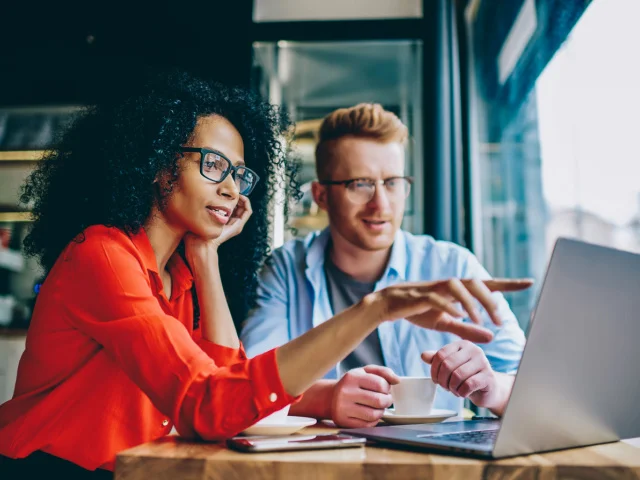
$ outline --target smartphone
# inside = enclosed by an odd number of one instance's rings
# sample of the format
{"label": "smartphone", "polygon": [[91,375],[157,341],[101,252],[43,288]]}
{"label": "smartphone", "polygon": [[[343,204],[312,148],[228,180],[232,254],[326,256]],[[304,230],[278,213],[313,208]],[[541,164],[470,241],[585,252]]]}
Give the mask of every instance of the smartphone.
{"label": "smartphone", "polygon": [[254,453],[297,450],[359,447],[365,445],[367,440],[364,438],[351,436],[344,434],[333,434],[329,435],[310,435],[276,436],[236,437],[227,440],[227,445],[229,448],[243,452]]}

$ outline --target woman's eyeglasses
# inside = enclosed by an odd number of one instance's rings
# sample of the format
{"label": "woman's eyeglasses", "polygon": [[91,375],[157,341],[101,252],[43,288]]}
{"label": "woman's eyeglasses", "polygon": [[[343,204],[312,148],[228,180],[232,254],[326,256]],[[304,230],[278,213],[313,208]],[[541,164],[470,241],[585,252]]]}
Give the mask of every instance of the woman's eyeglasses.
{"label": "woman's eyeglasses", "polygon": [[387,194],[391,198],[405,200],[409,195],[412,182],[411,177],[391,177],[384,179],[377,180],[366,178],[360,178],[337,181],[320,181],[320,185],[342,185],[346,188],[347,196],[353,203],[360,204],[365,204],[372,200],[375,194],[376,188],[383,185]]}
{"label": "woman's eyeglasses", "polygon": [[259,176],[252,170],[243,165],[234,166],[229,159],[219,152],[203,148],[187,147],[180,147],[181,152],[195,152],[200,153],[201,157],[200,162],[200,172],[202,176],[211,181],[217,183],[223,182],[230,173],[235,181],[240,194],[246,196],[250,194],[259,180]]}

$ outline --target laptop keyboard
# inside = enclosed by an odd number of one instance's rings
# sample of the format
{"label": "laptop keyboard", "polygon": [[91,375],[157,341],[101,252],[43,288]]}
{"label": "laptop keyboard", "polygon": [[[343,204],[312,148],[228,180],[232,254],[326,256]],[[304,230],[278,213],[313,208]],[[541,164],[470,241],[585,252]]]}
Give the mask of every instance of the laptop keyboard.
{"label": "laptop keyboard", "polygon": [[425,436],[425,438],[439,440],[467,443],[476,444],[493,444],[497,438],[498,430],[485,430],[481,431],[469,431],[465,432],[441,434]]}

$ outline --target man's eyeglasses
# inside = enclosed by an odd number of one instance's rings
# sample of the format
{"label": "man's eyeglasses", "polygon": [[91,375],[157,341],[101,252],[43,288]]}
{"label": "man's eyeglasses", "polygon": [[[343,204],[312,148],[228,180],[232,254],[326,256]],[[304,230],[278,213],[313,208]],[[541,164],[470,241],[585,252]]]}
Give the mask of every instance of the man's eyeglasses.
{"label": "man's eyeglasses", "polygon": [[187,147],[180,147],[181,152],[197,152],[201,154],[200,165],[200,174],[212,182],[219,183],[223,182],[230,173],[235,181],[240,194],[246,196],[250,194],[259,180],[259,176],[255,172],[243,165],[234,166],[229,159],[219,152],[203,148]]}
{"label": "man's eyeglasses", "polygon": [[404,200],[409,196],[411,185],[413,181],[411,177],[391,177],[384,179],[377,180],[366,178],[360,178],[337,181],[320,181],[320,185],[343,185],[346,189],[348,198],[354,203],[359,204],[366,204],[373,198],[377,187],[383,185],[387,194],[391,198]]}

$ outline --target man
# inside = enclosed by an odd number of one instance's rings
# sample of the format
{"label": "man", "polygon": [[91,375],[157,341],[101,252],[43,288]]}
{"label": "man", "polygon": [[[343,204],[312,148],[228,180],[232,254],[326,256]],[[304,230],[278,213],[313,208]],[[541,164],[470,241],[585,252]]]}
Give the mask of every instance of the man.
{"label": "man", "polygon": [[[248,316],[241,337],[249,356],[269,350],[300,335],[354,304],[371,292],[399,282],[462,278],[489,279],[489,275],[470,251],[459,246],[423,235],[415,236],[400,229],[411,180],[405,176],[404,144],[407,138],[407,129],[395,115],[376,104],[363,104],[335,111],[322,122],[316,153],[317,182],[312,185],[313,200],[328,214],[329,228],[289,242],[275,251],[263,270],[259,288],[257,306]],[[440,386],[434,407],[462,411],[463,397],[500,415],[507,401],[522,351],[525,337],[502,294],[494,293],[496,311],[475,310],[476,314],[492,329],[488,315],[498,315],[504,324],[495,330],[492,342],[480,347],[447,333],[417,329],[406,320],[380,326],[328,375],[308,390],[300,402],[292,406],[291,414],[333,419],[340,427],[374,426],[391,403],[390,386],[397,382],[397,376],[431,376]]]}

